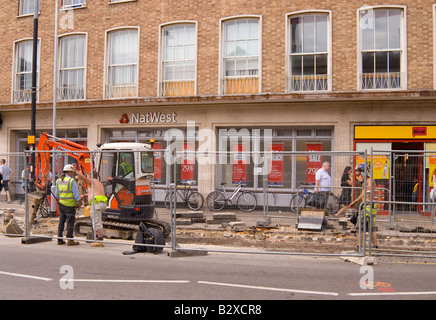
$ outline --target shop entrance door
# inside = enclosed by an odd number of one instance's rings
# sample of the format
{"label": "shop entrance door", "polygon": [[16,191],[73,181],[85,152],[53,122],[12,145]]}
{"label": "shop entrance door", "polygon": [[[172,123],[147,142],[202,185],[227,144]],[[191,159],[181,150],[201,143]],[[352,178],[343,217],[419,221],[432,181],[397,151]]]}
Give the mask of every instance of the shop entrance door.
{"label": "shop entrance door", "polygon": [[422,193],[422,187],[418,187],[417,192],[417,198],[413,197],[414,186],[419,182],[418,186],[422,186],[424,177],[423,172],[424,165],[422,153],[416,152],[419,151],[424,150],[424,143],[420,142],[392,142],[392,156],[393,161],[392,174],[392,196],[394,201],[403,202],[409,202],[406,204],[396,204],[393,209],[396,211],[418,211],[418,208],[411,202],[416,201],[420,201]]}

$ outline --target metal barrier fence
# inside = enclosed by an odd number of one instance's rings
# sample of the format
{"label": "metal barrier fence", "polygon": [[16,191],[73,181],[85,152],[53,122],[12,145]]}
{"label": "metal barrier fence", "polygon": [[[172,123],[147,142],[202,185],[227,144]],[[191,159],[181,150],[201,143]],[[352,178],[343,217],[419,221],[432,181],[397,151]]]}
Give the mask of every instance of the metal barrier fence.
{"label": "metal barrier fence", "polygon": [[[176,204],[177,243],[180,249],[191,250],[243,252],[256,252],[280,254],[352,255],[364,255],[364,244],[358,240],[359,228],[355,229],[345,218],[340,220],[334,216],[341,207],[351,203],[354,194],[361,191],[362,187],[356,187],[353,180],[354,168],[360,159],[366,168],[366,153],[350,152],[240,152],[193,152],[188,158],[185,153],[178,153],[172,162],[184,164],[184,158],[192,159],[191,166],[199,167],[198,184],[204,200],[203,210],[193,210],[192,206],[179,200]],[[172,180],[173,185],[179,184],[182,174],[174,170]],[[328,183],[328,188],[323,181],[317,188],[315,178],[319,175]],[[323,164],[327,165],[326,171],[316,174]],[[203,185],[209,186],[209,190],[204,190]],[[212,175],[214,184],[209,184]]]}
{"label": "metal barrier fence", "polygon": [[[250,253],[351,256],[378,255],[414,255],[435,257],[434,203],[429,197],[433,186],[431,177],[436,166],[435,155],[428,152],[415,152],[372,151],[367,154],[363,152],[287,152],[283,151],[267,152],[200,152],[188,151],[171,153],[167,150],[153,150],[154,156],[152,163],[154,178],[151,183],[152,204],[155,208],[153,219],[167,223],[169,227],[165,248],[174,251],[216,251]],[[28,201],[32,194],[26,185],[22,186],[21,174],[29,162],[30,152],[0,155],[0,159],[5,158],[13,172],[9,184],[12,204],[8,204],[4,190],[0,192],[0,209],[3,213],[3,226],[5,213],[13,213],[26,238],[58,239],[58,210],[54,207],[49,189],[34,215]],[[55,164],[53,182],[57,179],[64,165],[76,161],[65,151],[46,151],[40,153],[49,153]],[[132,245],[137,228],[125,233],[107,229],[105,243],[119,243]],[[377,207],[376,220],[370,214],[368,223],[357,223],[357,227],[349,221],[354,212],[365,205]],[[109,151],[85,151],[89,156],[89,164],[99,163],[112,164],[116,162]],[[326,161],[331,165],[325,173],[331,178],[328,189],[316,188],[316,173]],[[375,184],[375,189],[369,188],[357,178],[361,173],[354,170],[359,166]],[[82,206],[77,212],[77,221],[93,215],[95,209],[92,205],[88,208]],[[95,228],[89,227],[87,240],[83,235],[73,237],[79,241],[97,242]],[[338,211],[363,193],[369,195],[352,208]],[[415,191],[404,186],[416,173],[418,184]],[[107,170],[101,178],[106,187],[112,185],[105,180],[109,176]],[[403,165],[409,173],[402,176],[399,163]],[[406,166],[416,162],[416,170],[411,170]],[[87,190],[93,195],[94,189],[92,184]],[[16,235],[7,233],[4,226],[1,234]],[[122,237],[123,241],[111,239]],[[347,176],[352,183],[347,184]],[[360,218],[365,221],[365,213]]]}

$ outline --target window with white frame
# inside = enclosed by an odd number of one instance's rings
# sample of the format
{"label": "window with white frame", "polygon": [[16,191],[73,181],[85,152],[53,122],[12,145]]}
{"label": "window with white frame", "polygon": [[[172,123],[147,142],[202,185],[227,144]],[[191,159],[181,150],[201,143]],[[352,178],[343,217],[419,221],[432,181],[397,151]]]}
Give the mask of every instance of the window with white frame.
{"label": "window with white frame", "polygon": [[115,30],[108,33],[108,39],[107,80],[105,94],[106,98],[131,97],[136,97],[138,94],[138,56],[139,52],[138,39],[138,29],[134,28],[130,28],[128,29]]}
{"label": "window with white frame", "polygon": [[193,23],[180,23],[162,27],[162,49],[161,80],[160,94],[163,96],[176,96],[195,95],[196,47],[196,25]]}
{"label": "window with white frame", "polygon": [[[33,15],[35,10],[34,7],[35,1],[33,0],[20,0],[19,3],[19,16],[26,15]],[[39,5],[39,0],[38,1],[38,7]]]}
{"label": "window with white frame", "polygon": [[86,36],[81,34],[79,35],[71,35],[60,38],[60,56],[59,79],[58,96],[60,100],[76,100],[85,98],[85,76],[86,54]]}
{"label": "window with white frame", "polygon": [[309,91],[324,91],[329,90],[329,30],[329,15],[326,13],[307,13],[307,14],[290,16],[289,21],[289,46],[288,50],[289,56],[288,64],[289,68],[288,73],[287,82],[288,91],[296,91],[300,92]]}
{"label": "window with white frame", "polygon": [[[32,73],[33,51],[33,40],[24,40],[16,43],[15,50],[15,75],[14,80],[13,101],[16,103],[27,102],[31,101]],[[38,80],[39,67],[39,63],[37,63],[37,78]],[[39,57],[39,40],[38,42],[37,55]]]}
{"label": "window with white frame", "polygon": [[359,15],[360,19],[359,23],[360,37],[360,63],[361,67],[360,78],[360,90],[374,90],[403,89],[406,85],[404,74],[405,66],[404,57],[404,53],[405,44],[403,38],[404,9],[396,8],[372,8],[360,10]]}
{"label": "window with white frame", "polygon": [[63,8],[68,8],[81,7],[86,5],[86,0],[63,0]]}
{"label": "window with white frame", "polygon": [[223,81],[222,90],[224,94],[233,94],[256,93],[260,91],[260,36],[259,27],[260,23],[258,18],[235,18],[223,22]]}

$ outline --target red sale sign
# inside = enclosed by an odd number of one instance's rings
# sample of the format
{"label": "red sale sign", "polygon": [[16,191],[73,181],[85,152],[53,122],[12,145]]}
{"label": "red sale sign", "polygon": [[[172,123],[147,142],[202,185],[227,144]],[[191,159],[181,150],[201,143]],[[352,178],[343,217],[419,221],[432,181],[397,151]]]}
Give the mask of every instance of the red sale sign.
{"label": "red sale sign", "polygon": [[270,164],[270,170],[268,179],[269,181],[269,185],[274,186],[283,186],[283,175],[284,171],[283,158],[283,153],[279,153],[283,151],[284,151],[284,144],[282,143],[273,143],[270,147],[270,151],[272,151],[272,156]]}
{"label": "red sale sign", "polygon": [[246,174],[247,154],[241,153],[238,152],[245,152],[247,149],[245,144],[234,144],[233,147],[233,152],[235,152],[232,157],[233,161],[232,172],[232,182],[233,184],[237,184],[242,180],[244,185],[246,183],[247,179]]}
{"label": "red sale sign", "polygon": [[[309,154],[307,157],[306,165],[307,169],[306,174],[306,183],[315,183],[315,179],[316,171],[322,166],[322,162],[321,155],[315,153],[313,154]],[[322,151],[322,144],[318,143],[308,143],[307,146],[307,151],[311,152]]]}
{"label": "red sale sign", "polygon": [[190,180],[194,180],[194,173],[195,157],[194,150],[195,148],[194,144],[190,143],[184,143],[183,147],[183,151],[181,167],[181,182],[187,182]]}

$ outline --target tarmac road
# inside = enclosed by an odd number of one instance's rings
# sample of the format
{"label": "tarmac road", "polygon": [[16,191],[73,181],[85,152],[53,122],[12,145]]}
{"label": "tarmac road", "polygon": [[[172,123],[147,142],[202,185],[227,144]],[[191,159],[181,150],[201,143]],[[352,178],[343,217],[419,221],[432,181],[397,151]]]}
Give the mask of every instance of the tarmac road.
{"label": "tarmac road", "polygon": [[[317,258],[294,256],[239,254],[210,253],[205,256],[196,256],[171,258],[166,255],[168,248],[161,254],[140,253],[133,255],[122,255],[123,251],[131,250],[131,245],[108,244],[103,248],[92,248],[82,241],[78,247],[57,246],[55,241],[26,245],[21,243],[21,238],[10,238],[0,234],[0,299],[40,300],[55,299],[74,299],[89,300],[93,299],[116,300],[138,299],[147,300],[172,300],[165,312],[180,312],[179,306],[184,302],[184,308],[198,304],[202,301],[211,300],[217,314],[219,301],[226,300],[238,305],[248,301],[264,311],[264,316],[268,311],[268,303],[264,300],[299,300],[374,299],[378,300],[413,299],[436,299],[436,260],[417,260],[389,261],[385,258],[378,258],[378,265],[366,267],[337,258]],[[185,312],[201,311],[196,309],[186,309]],[[372,284],[373,288],[364,288],[365,284]],[[213,312],[209,302],[209,315]],[[252,313],[256,310],[252,305]]]}

